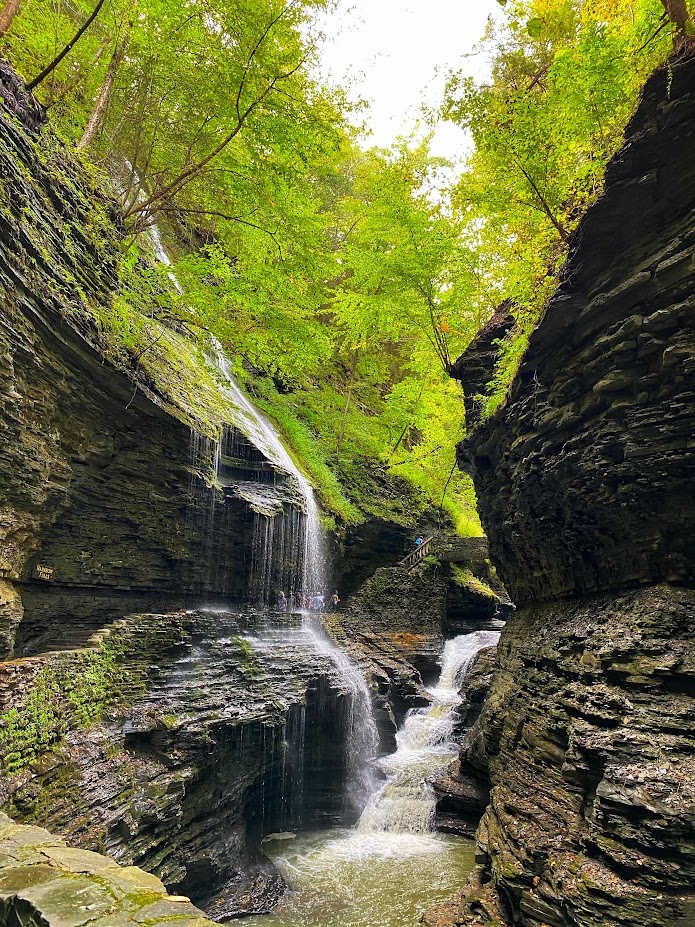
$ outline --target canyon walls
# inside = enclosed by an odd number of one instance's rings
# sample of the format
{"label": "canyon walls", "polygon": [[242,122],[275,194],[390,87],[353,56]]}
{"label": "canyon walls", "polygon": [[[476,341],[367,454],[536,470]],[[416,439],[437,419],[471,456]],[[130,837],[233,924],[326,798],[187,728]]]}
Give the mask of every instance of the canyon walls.
{"label": "canyon walls", "polygon": [[[506,401],[489,419],[473,424],[478,408],[468,402],[469,434],[459,447],[459,464],[473,475],[493,561],[518,609],[502,634],[491,692],[462,749],[462,760],[472,771],[489,770],[492,795],[477,834],[480,867],[454,918],[457,925],[512,924],[527,927],[682,927],[695,922],[695,534],[695,59],[681,56],[649,78],[621,149],[608,166],[603,194],[588,211],[573,238],[561,281],[534,333]],[[456,373],[480,392],[495,349],[485,331],[456,364]],[[504,336],[504,312],[492,324]]]}
{"label": "canyon walls", "polygon": [[354,681],[334,658],[327,644],[297,616],[274,619],[215,610],[127,616],[94,635],[83,649],[56,652],[0,664],[0,804],[17,821],[44,825],[79,847],[106,853],[122,865],[137,865],[158,876],[170,891],[190,897],[216,919],[270,910],[285,890],[284,881],[256,848],[268,832],[354,821],[360,809],[353,780],[374,745],[364,741],[363,727],[371,718],[356,701]]}
{"label": "canyon walls", "polygon": [[[6,64],[0,64],[0,179],[4,193],[0,206],[0,637],[0,656],[36,653],[51,647],[75,647],[106,622],[131,610],[180,606],[184,595],[246,599],[252,570],[252,540],[259,519],[300,512],[301,502],[287,478],[234,424],[234,409],[219,389],[207,421],[197,418],[202,401],[195,408],[163,363],[161,382],[155,382],[136,357],[119,354],[105,336],[102,322],[117,313],[117,256],[118,214],[86,168],[41,123],[38,107]],[[263,483],[268,500],[248,489]]]}

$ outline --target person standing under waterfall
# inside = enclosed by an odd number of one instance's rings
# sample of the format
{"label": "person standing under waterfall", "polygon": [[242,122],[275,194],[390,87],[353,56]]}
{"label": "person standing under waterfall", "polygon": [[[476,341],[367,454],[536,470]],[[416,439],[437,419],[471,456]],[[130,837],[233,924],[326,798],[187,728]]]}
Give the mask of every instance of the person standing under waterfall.
{"label": "person standing under waterfall", "polygon": [[340,598],[337,590],[335,590],[331,597],[331,603],[333,607],[334,611],[337,607],[340,601]]}
{"label": "person standing under waterfall", "polygon": [[280,612],[286,612],[288,603],[283,590],[279,592],[277,607]]}

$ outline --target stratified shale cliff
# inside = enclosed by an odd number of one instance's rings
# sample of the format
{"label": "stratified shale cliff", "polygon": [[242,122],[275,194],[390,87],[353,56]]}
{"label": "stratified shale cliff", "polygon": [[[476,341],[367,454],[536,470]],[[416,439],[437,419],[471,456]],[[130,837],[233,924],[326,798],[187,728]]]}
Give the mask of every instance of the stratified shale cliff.
{"label": "stratified shale cliff", "polygon": [[[216,919],[269,910],[285,890],[284,881],[257,849],[268,830],[350,821],[358,811],[346,796],[359,794],[358,768],[368,750],[355,721],[371,722],[366,685],[337,660],[324,638],[287,613],[272,621],[227,610],[181,610],[202,600],[247,601],[251,594],[288,589],[285,577],[301,578],[309,520],[307,489],[274,435],[228,377],[224,356],[196,357],[202,395],[190,397],[163,354],[148,370],[106,335],[118,289],[119,216],[93,175],[41,122],[41,111],[8,66],[0,62],[0,778],[0,804],[18,823],[47,825],[81,849],[95,850],[158,875],[169,889],[194,898]],[[28,899],[16,895],[17,872],[4,872],[0,878],[12,915],[22,919]],[[176,900],[158,900],[164,914],[188,913]],[[140,898],[133,916],[152,924],[155,916]]]}
{"label": "stratified shale cliff", "polygon": [[[489,770],[492,796],[477,835],[481,867],[454,920],[459,924],[513,924],[528,927],[675,927],[695,924],[695,480],[695,59],[675,60],[649,79],[621,150],[608,166],[604,194],[589,210],[575,235],[560,284],[534,334],[506,401],[490,419],[473,426],[459,450],[459,462],[473,474],[493,560],[519,611],[511,617],[499,643],[497,671],[481,716],[467,736],[462,755],[474,770]],[[460,375],[477,369],[492,347],[483,336],[456,365]]]}
{"label": "stratified shale cliff", "polygon": [[259,520],[301,517],[296,488],[234,424],[234,412],[220,390],[207,422],[198,422],[175,389],[168,391],[145,374],[137,361],[116,363],[97,321],[107,316],[117,295],[118,214],[88,171],[41,123],[36,104],[7,65],[0,62],[0,432],[0,657],[36,653],[51,647],[74,647],[107,621],[130,610],[180,606],[184,594],[246,599],[254,566],[251,541]]}

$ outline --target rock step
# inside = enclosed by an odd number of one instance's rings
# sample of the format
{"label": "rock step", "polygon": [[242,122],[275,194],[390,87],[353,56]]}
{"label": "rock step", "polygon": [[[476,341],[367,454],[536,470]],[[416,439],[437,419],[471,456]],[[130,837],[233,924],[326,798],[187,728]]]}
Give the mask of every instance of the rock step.
{"label": "rock step", "polygon": [[169,895],[159,878],[133,866],[122,867],[108,857],[90,851],[72,848],[43,828],[15,824],[5,814],[0,814],[0,922],[53,927],[87,924],[91,927],[140,927],[144,924],[155,927],[176,923],[176,927],[212,927],[212,923],[186,897]]}

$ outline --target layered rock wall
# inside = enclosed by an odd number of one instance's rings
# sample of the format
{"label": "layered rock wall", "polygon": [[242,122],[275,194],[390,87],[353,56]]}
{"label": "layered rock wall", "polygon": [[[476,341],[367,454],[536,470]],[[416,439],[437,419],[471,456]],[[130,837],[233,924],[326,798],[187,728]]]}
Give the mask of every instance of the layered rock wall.
{"label": "layered rock wall", "polygon": [[[476,426],[459,448],[459,461],[472,472],[494,562],[519,611],[510,618],[500,641],[498,667],[483,712],[465,739],[462,759],[473,770],[489,770],[492,796],[478,832],[480,869],[454,920],[460,925],[511,924],[527,927],[683,927],[695,922],[695,645],[695,546],[695,130],[695,60],[681,57],[649,79],[622,148],[608,167],[604,193],[589,211],[575,234],[560,286],[535,331],[506,401],[491,418]],[[457,369],[477,370],[475,358],[464,356]]]}
{"label": "layered rock wall", "polygon": [[133,615],[94,635],[87,648],[42,655],[0,664],[0,803],[13,818],[46,826],[83,848],[104,852],[122,864],[139,866],[159,876],[171,891],[191,897],[216,918],[269,911],[286,888],[280,876],[256,849],[266,832],[351,822],[360,811],[347,800],[353,760],[349,747],[356,714],[354,693],[326,651],[297,616],[278,617],[277,621],[223,611],[188,612],[165,615]]}
{"label": "layered rock wall", "polygon": [[[36,653],[51,647],[73,647],[83,643],[95,628],[129,611],[179,606],[186,595],[246,599],[251,567],[251,538],[261,509],[247,487],[259,484],[266,494],[287,480],[237,428],[223,425],[225,410],[221,392],[215,421],[198,422],[173,388],[168,393],[147,376],[137,358],[116,357],[97,322],[113,315],[118,286],[119,216],[102,188],[41,122],[37,106],[5,63],[0,66],[0,287],[0,655]],[[273,513],[297,510],[301,502],[280,487],[272,501]],[[223,457],[221,443],[235,456]]]}
{"label": "layered rock wall", "polygon": [[[694,208],[695,193],[693,63],[675,61],[669,98],[666,72],[658,72],[647,84],[639,110],[628,127],[625,146],[607,167],[604,193],[587,213],[574,237],[560,285],[530,339],[528,349],[503,408],[459,447],[460,464],[473,471],[490,545],[508,591],[516,605],[635,583],[691,581],[695,553],[694,522],[693,383],[695,377]],[[468,367],[465,354],[457,366]]]}

